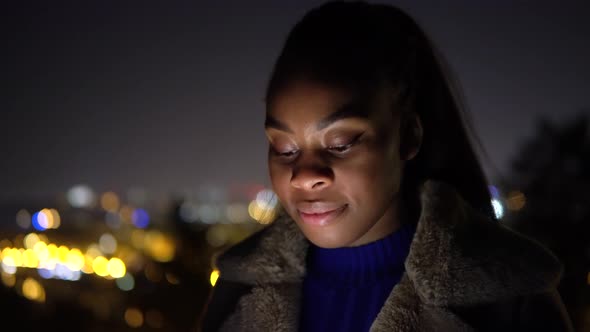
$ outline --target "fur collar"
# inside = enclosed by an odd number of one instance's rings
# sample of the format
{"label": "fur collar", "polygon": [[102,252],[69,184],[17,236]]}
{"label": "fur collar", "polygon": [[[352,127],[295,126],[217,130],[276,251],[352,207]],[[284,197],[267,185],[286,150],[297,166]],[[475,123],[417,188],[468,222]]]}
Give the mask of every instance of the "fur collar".
{"label": "fur collar", "polygon": [[[406,274],[390,295],[375,322],[372,330],[386,330],[392,327],[402,330],[416,329],[419,320],[434,319],[437,326],[449,325],[458,330],[469,330],[465,324],[445,308],[456,306],[467,306],[504,300],[512,297],[540,292],[556,287],[560,277],[561,267],[556,257],[538,244],[479,214],[469,206],[465,202],[453,188],[443,183],[430,180],[425,183],[421,191],[422,211],[406,263]],[[271,301],[265,309],[276,313],[268,315],[280,325],[296,326],[300,285],[305,272],[305,256],[308,243],[293,221],[288,216],[284,215],[268,227],[222,254],[217,261],[221,278],[254,286],[252,291],[242,302],[257,303],[263,307],[265,302]],[[427,316],[419,315],[423,304],[430,308]],[[268,322],[277,331],[292,331],[280,328]],[[291,314],[280,320],[285,311]],[[250,305],[248,311],[259,305]]]}

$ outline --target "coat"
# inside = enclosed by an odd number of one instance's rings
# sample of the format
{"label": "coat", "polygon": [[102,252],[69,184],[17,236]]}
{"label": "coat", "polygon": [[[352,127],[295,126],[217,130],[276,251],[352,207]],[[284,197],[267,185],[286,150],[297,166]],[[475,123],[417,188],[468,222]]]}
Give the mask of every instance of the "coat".
{"label": "coat", "polygon": [[[556,288],[561,276],[561,264],[555,256],[541,245],[480,214],[468,205],[451,186],[430,179],[421,189],[421,214],[405,265],[406,270],[401,280],[392,290],[371,327],[371,332],[394,331],[574,331]],[[305,274],[305,258],[308,242],[290,217],[283,215],[272,224],[226,251],[216,259],[220,276],[199,321],[197,331],[254,331],[297,332],[298,328],[303,278]]]}

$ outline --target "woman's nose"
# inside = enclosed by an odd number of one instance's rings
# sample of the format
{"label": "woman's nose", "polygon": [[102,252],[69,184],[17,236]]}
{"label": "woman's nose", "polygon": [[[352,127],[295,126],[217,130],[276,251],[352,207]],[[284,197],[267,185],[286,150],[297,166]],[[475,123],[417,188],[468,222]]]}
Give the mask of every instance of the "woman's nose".
{"label": "woman's nose", "polygon": [[308,163],[302,163],[293,168],[291,181],[291,185],[295,188],[308,191],[315,191],[323,189],[330,186],[333,181],[333,172],[331,168],[316,162],[311,163],[307,162]]}

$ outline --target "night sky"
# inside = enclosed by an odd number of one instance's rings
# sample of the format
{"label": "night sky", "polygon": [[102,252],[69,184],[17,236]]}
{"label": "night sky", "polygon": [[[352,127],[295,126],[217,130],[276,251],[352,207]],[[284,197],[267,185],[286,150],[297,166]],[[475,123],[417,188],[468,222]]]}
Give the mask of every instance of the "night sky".
{"label": "night sky", "polygon": [[[2,28],[0,142],[0,198],[42,196],[65,190],[74,184],[85,183],[96,189],[121,191],[138,186],[157,192],[176,192],[205,185],[226,186],[235,182],[267,183],[266,144],[263,132],[264,89],[274,61],[290,28],[307,10],[322,2],[316,1],[126,1],[25,1],[1,6]],[[487,1],[391,1],[407,10],[425,29],[446,56],[462,84],[476,129],[494,165],[486,163],[486,172],[495,177],[494,167],[507,173],[509,160],[522,140],[532,134],[536,118],[541,115],[560,120],[590,105],[590,9],[589,2]]]}

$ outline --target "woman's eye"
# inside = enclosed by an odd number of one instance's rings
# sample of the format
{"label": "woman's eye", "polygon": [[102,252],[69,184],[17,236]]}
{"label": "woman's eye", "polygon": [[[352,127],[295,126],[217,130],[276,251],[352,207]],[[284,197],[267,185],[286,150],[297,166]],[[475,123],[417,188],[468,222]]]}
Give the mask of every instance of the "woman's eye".
{"label": "woman's eye", "polygon": [[291,150],[283,152],[280,151],[271,146],[271,152],[275,155],[279,157],[286,158],[290,158],[296,155],[298,151],[299,150]]}
{"label": "woman's eye", "polygon": [[351,149],[359,140],[359,139],[362,134],[355,136],[348,144],[328,146],[328,150],[329,150],[333,152],[340,153],[344,153]]}
{"label": "woman's eye", "polygon": [[329,150],[334,151],[340,153],[346,152],[347,151],[352,147],[353,143],[348,143],[350,144],[342,145],[332,146],[328,147]]}

